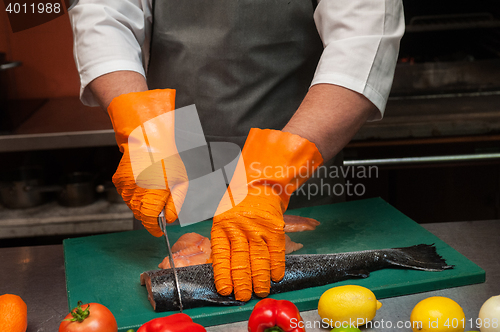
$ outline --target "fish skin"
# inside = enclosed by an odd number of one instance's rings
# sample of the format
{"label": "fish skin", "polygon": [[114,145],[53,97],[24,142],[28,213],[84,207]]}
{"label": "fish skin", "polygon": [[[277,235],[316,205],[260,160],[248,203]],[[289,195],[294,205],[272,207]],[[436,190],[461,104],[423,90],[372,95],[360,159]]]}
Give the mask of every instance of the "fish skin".
{"label": "fish skin", "polygon": [[[412,247],[385,249],[321,255],[291,255],[286,257],[285,270],[285,277],[279,282],[271,282],[271,289],[270,294],[275,294],[312,287],[320,286],[356,277],[364,278],[368,277],[370,272],[391,267],[400,267],[428,271],[442,271],[453,267],[446,264],[445,260],[437,253],[433,245],[420,244]],[[236,301],[233,296],[222,296],[217,293],[214,282],[212,264],[203,264],[176,269],[179,280],[183,309],[205,306],[222,306],[241,305],[246,302]],[[148,289],[148,297],[155,311],[159,312],[166,311],[178,310],[179,304],[172,272],[169,268],[168,270],[147,271],[141,274],[141,284],[145,284]]]}

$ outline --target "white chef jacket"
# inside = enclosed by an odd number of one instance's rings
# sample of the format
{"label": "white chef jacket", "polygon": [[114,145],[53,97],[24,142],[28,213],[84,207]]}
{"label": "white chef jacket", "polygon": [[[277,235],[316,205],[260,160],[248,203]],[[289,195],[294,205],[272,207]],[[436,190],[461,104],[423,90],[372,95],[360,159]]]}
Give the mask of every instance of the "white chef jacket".
{"label": "white chef jacket", "polygon": [[[372,120],[382,119],[392,82],[399,49],[399,43],[404,31],[404,20],[402,0],[320,0],[314,14],[315,23],[324,46],[324,49],[311,84],[327,83],[341,86],[362,94],[372,102],[380,111]],[[92,80],[107,73],[124,70],[137,72],[145,76],[149,56],[152,22],[152,0],[82,0],[69,12],[74,36],[74,54],[81,81],[80,97],[83,103],[90,106],[99,106],[87,86]]]}

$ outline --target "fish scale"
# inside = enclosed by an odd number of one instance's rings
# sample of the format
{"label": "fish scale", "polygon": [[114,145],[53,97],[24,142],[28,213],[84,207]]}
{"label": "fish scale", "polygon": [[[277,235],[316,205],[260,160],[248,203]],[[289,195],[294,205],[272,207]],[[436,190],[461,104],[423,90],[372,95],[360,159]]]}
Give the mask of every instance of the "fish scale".
{"label": "fish scale", "polygon": [[[437,252],[433,245],[420,244],[411,247],[361,251],[335,254],[317,255],[292,255],[286,257],[284,278],[279,282],[271,282],[270,294],[276,294],[294,290],[325,285],[352,278],[367,278],[370,272],[386,268],[405,268],[436,272],[452,268]],[[205,306],[220,306],[241,305],[246,302],[236,301],[233,296],[222,296],[217,293],[214,282],[212,264],[193,265],[176,269],[179,281],[183,307],[190,308]],[[172,270],[147,271],[141,274],[141,283],[146,285],[148,292],[148,297],[155,311],[159,312],[177,310],[178,304],[176,293],[175,281]]]}

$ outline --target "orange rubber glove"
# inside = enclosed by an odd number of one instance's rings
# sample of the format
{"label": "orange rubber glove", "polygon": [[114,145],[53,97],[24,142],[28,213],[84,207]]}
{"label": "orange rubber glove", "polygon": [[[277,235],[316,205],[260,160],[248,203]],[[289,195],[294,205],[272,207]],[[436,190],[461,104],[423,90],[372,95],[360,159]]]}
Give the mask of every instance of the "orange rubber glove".
{"label": "orange rubber glove", "polygon": [[[177,151],[175,143],[174,124],[174,113],[168,113],[175,109],[175,90],[167,89],[164,90],[154,90],[124,94],[113,99],[108,108],[109,113],[113,126],[117,143],[123,155],[116,172],[112,180],[120,194],[137,219],[141,220],[146,229],[153,235],[159,237],[162,233],[156,218],[165,206],[167,222],[174,222],[177,218],[178,212],[176,206],[181,207],[188,188],[188,181],[186,171]],[[143,171],[138,175],[134,176],[134,172]],[[164,156],[171,156],[164,160]]]}
{"label": "orange rubber glove", "polygon": [[[250,131],[242,152],[243,164],[241,158],[237,167],[243,167],[246,171],[245,187],[249,190],[245,198],[246,190],[242,190],[237,184],[243,182],[237,171],[233,177],[229,188],[218,207],[211,231],[212,255],[215,284],[218,292],[226,297],[234,291],[236,300],[247,301],[251,298],[253,284],[253,290],[258,297],[268,296],[270,289],[270,280],[278,282],[283,278],[285,270],[285,238],[283,214],[286,210],[291,194],[304,183],[323,162],[322,156],[314,144],[299,136],[276,130],[263,130],[254,128]],[[235,201],[240,203],[233,207]]]}

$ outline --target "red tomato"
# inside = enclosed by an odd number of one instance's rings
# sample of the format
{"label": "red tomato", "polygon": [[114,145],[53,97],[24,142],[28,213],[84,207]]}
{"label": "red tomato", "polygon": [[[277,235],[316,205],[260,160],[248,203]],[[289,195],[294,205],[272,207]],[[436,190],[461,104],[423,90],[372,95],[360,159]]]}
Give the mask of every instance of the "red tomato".
{"label": "red tomato", "polygon": [[[116,319],[108,308],[98,303],[82,304],[79,301],[79,306],[72,310],[64,319],[71,319],[69,320],[63,320],[59,327],[59,332],[117,332],[118,330]],[[74,320],[76,321],[69,321],[73,318],[78,318],[82,321]],[[88,311],[86,310],[89,305]]]}

